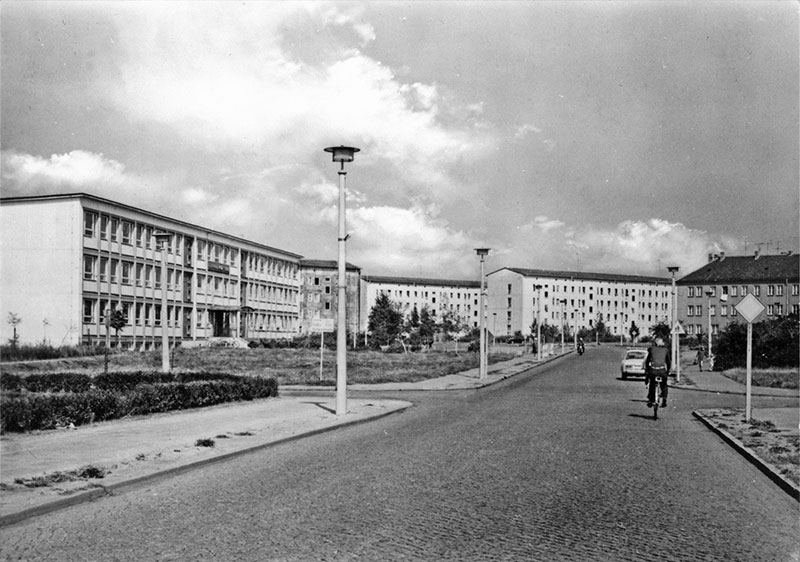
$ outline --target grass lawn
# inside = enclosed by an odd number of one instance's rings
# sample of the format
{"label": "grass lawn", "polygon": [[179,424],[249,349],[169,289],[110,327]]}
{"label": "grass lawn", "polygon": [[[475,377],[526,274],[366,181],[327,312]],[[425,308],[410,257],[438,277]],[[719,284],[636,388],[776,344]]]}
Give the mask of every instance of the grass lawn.
{"label": "grass lawn", "polygon": [[[171,367],[175,372],[219,372],[243,375],[276,377],[279,385],[304,384],[321,384],[334,385],[336,377],[336,351],[326,350],[323,356],[322,382],[320,379],[320,349],[264,349],[198,348],[194,349],[178,349],[172,354]],[[347,383],[413,382],[447,375],[478,367],[478,354],[473,352],[451,353],[416,353],[400,354],[371,351],[347,353]],[[96,374],[103,373],[104,359],[100,356],[5,364],[2,371],[21,375],[46,372],[74,372]],[[114,372],[129,371],[159,371],[161,366],[161,352],[124,352],[109,355],[109,370]],[[489,363],[508,360],[516,355],[506,353],[489,354]]]}
{"label": "grass lawn", "polygon": [[[798,389],[798,381],[800,374],[797,369],[752,369],[752,384],[755,386],[777,388]],[[746,374],[747,372],[745,368],[735,368],[723,372],[722,374],[735,381],[746,384]]]}

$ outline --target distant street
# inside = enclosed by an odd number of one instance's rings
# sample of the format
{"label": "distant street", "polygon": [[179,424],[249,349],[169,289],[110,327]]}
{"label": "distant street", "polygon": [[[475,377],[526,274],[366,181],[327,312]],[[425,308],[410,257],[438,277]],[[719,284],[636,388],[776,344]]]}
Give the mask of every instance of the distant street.
{"label": "distant street", "polygon": [[[798,503],[690,415],[697,407],[742,406],[743,397],[671,389],[670,404],[658,421],[651,420],[641,379],[619,380],[620,349],[614,346],[590,347],[582,358],[575,355],[481,391],[399,393],[393,396],[416,403],[402,414],[294,442],[218,464],[114,497],[70,508],[0,530],[3,560],[251,560],[255,561],[360,560],[725,561],[800,560]],[[757,405],[770,404],[772,399],[757,399]]]}

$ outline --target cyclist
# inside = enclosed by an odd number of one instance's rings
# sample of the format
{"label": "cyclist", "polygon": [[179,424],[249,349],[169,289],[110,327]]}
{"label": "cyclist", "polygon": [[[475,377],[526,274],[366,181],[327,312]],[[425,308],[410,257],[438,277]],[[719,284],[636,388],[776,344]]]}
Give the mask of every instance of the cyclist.
{"label": "cyclist", "polygon": [[655,397],[655,378],[658,374],[662,377],[661,388],[661,392],[662,400],[660,406],[664,408],[667,404],[667,377],[671,367],[671,361],[670,352],[666,347],[663,337],[656,337],[654,344],[649,348],[645,363],[645,383],[648,389],[647,399],[648,401],[648,407],[652,407]]}

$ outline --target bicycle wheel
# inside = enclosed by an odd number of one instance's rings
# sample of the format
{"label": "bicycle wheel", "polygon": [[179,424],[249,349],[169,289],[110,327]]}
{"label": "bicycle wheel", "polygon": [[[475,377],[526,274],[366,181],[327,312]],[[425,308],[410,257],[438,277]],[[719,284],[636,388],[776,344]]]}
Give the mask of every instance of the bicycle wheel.
{"label": "bicycle wheel", "polygon": [[658,402],[654,402],[653,407],[653,419],[658,419],[658,410],[659,406]]}

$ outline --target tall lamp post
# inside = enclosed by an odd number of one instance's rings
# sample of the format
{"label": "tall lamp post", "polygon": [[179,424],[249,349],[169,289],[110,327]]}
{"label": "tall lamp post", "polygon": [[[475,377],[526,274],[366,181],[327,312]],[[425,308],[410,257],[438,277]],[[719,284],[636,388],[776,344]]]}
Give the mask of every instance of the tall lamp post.
{"label": "tall lamp post", "polygon": [[169,344],[167,310],[167,282],[168,278],[167,265],[167,245],[173,236],[169,233],[165,232],[156,232],[154,235],[159,244],[161,256],[161,315],[162,353],[162,373],[170,373]]}
{"label": "tall lamp post", "polygon": [[487,378],[487,348],[485,320],[485,278],[484,269],[485,257],[489,252],[489,248],[475,248],[476,253],[480,258],[480,292],[479,305],[480,327],[480,359],[479,378],[482,380]]}
{"label": "tall lamp post", "polygon": [[346,212],[345,183],[346,179],[345,162],[353,162],[355,153],[360,151],[360,148],[342,146],[325,148],[324,151],[332,154],[332,162],[340,162],[339,177],[339,205],[338,228],[338,302],[337,325],[337,379],[336,402],[336,416],[347,414],[347,407],[346,383],[347,379],[346,354],[346,243],[347,237],[345,216]]}
{"label": "tall lamp post", "polygon": [[[677,302],[676,283],[675,274],[681,269],[677,266],[670,266],[666,269],[672,274],[672,302],[671,327],[671,331],[674,331],[677,320]],[[679,360],[679,334],[673,332],[671,349],[672,357],[671,363],[673,370],[677,368],[677,363]]]}
{"label": "tall lamp post", "polygon": [[537,360],[541,361],[542,356],[541,353],[541,320],[540,316],[541,310],[541,293],[542,285],[536,284],[533,289],[537,291]]}
{"label": "tall lamp post", "polygon": [[708,304],[707,302],[708,310],[708,352],[709,364],[711,364],[712,352],[712,318],[711,299],[714,295],[714,291],[710,289],[706,290],[706,295],[708,298]]}

